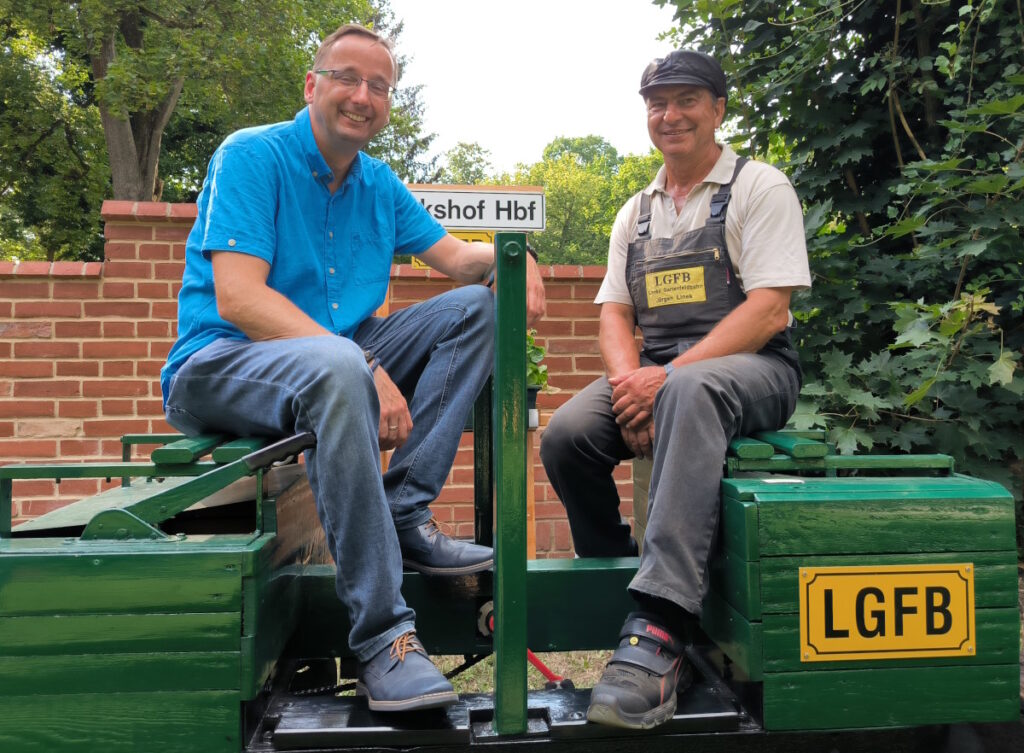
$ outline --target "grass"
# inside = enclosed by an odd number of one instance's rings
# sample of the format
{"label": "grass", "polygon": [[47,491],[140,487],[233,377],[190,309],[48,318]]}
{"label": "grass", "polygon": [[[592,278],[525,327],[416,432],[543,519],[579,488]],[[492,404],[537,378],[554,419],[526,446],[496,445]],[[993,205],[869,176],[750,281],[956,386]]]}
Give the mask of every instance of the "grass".
{"label": "grass", "polygon": [[[607,651],[584,651],[549,653],[537,653],[538,658],[555,674],[572,680],[576,688],[589,688],[596,684],[611,653]],[[452,678],[452,683],[457,693],[488,693],[494,691],[494,655],[490,656],[462,673]],[[436,665],[445,673],[451,670],[463,663],[463,657],[459,656],[433,656]],[[529,664],[527,670],[527,686],[531,689],[543,689],[546,679],[541,672]]]}

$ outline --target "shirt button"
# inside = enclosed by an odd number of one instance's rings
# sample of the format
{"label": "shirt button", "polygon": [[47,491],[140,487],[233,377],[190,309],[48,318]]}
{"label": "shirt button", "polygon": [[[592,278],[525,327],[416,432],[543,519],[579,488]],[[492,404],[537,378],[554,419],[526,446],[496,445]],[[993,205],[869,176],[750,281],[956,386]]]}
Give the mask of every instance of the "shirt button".
{"label": "shirt button", "polygon": [[236,244],[236,240],[234,239],[229,239],[228,244],[230,247],[234,247]]}
{"label": "shirt button", "polygon": [[318,177],[318,172],[314,170],[312,173],[312,174],[314,178]]}
{"label": "shirt button", "polygon": [[329,268],[329,270],[328,270],[330,275],[334,275],[335,273],[335,269],[333,268]]}
{"label": "shirt button", "polygon": [[333,239],[333,235],[334,237],[333,231],[329,231],[329,238]]}
{"label": "shirt button", "polygon": [[333,309],[338,309],[338,305],[337,303],[333,303],[332,306]]}

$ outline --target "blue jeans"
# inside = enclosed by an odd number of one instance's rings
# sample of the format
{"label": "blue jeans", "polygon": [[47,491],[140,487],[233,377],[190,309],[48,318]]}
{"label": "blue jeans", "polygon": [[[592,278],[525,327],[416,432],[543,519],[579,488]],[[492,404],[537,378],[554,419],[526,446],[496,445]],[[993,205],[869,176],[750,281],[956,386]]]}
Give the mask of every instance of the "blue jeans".
{"label": "blue jeans", "polygon": [[[431,515],[428,505],[437,497],[452,466],[465,422],[493,364],[493,294],[483,286],[465,286],[385,317],[364,320],[352,338],[322,336],[263,342],[220,339],[190,357],[171,382],[166,409],[167,422],[186,434],[221,432],[241,436],[280,437],[311,430],[317,437],[317,445],[306,453],[306,470],[327,541],[337,566],[336,591],[350,616],[349,646],[363,662],[414,627],[415,615],[401,597],[402,561],[396,530],[423,524]],[[388,472],[382,476],[378,440],[379,404],[373,378],[361,350],[371,349],[408,401],[414,427],[406,443],[393,453]]]}

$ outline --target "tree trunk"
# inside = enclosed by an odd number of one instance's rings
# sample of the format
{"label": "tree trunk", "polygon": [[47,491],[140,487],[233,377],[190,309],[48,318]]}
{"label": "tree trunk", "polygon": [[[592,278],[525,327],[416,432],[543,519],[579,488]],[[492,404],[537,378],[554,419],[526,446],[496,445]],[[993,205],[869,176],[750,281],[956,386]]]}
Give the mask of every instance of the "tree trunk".
{"label": "tree trunk", "polygon": [[[127,118],[120,118],[113,114],[103,102],[98,103],[110,165],[114,200],[154,201],[162,135],[179,99],[184,81],[180,77],[171,83],[169,92],[155,110],[133,113]],[[111,31],[104,39],[98,53],[90,56],[95,81],[102,80],[115,56],[115,32]]]}

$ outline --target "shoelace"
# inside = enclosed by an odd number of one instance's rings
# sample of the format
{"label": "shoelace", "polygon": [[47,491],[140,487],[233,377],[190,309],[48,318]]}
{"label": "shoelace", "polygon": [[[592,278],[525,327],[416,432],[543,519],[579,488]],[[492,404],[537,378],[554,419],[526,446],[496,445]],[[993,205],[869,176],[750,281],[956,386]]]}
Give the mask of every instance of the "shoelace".
{"label": "shoelace", "polygon": [[427,522],[428,530],[428,534],[431,538],[438,533],[448,536],[450,535],[445,525],[432,516]]}
{"label": "shoelace", "polygon": [[390,652],[390,658],[397,658],[399,662],[404,662],[406,654],[410,652],[417,652],[426,653],[424,648],[417,638],[415,633],[411,631],[396,638],[391,647]]}

